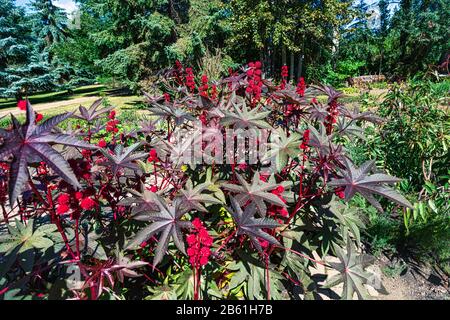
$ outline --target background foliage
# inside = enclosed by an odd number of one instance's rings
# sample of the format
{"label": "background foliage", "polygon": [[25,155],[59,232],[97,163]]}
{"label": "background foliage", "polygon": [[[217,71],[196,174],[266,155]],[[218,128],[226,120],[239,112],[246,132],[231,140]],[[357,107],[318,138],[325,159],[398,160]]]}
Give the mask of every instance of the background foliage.
{"label": "background foliage", "polygon": [[[220,63],[224,70],[257,58],[263,63],[263,71],[270,76],[278,77],[277,71],[285,64],[289,66],[289,80],[297,80],[301,75],[311,82],[323,82],[341,86],[348,78],[356,75],[382,73],[394,79],[436,70],[436,66],[445,62],[448,57],[450,8],[448,1],[403,0],[399,3],[382,0],[373,4],[339,0],[278,1],[264,0],[217,0],[211,1],[187,0],[150,0],[124,1],[102,0],[98,1],[78,0],[79,27],[68,28],[74,20],[48,0],[36,0],[25,10],[16,6],[14,0],[1,0],[0,33],[1,48],[0,61],[1,80],[0,95],[17,97],[32,92],[52,89],[58,86],[70,88],[96,80],[126,86],[134,90],[147,87],[159,70],[170,66],[177,60],[201,69],[202,58],[207,51],[214,55],[220,50]],[[448,72],[448,64],[441,67],[441,72]],[[372,20],[374,9],[380,17]]]}

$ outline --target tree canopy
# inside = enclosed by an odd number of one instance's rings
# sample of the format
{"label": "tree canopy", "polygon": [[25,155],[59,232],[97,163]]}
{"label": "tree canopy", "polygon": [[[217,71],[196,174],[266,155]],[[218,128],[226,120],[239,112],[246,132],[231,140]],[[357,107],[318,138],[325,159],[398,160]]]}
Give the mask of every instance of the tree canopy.
{"label": "tree canopy", "polygon": [[34,0],[27,9],[16,6],[14,0],[0,0],[0,95],[18,97],[37,91],[53,89],[57,87],[70,87],[97,81],[108,81],[139,90],[158,70],[171,66],[178,60],[201,70],[207,59],[219,53],[219,58],[210,64],[222,64],[221,70],[251,61],[261,60],[264,72],[276,78],[282,65],[289,65],[289,80],[296,80],[302,76],[311,82],[341,83],[347,78],[356,75],[382,73],[393,78],[403,78],[428,71],[449,55],[449,39],[450,3],[446,0],[402,0],[398,3],[387,0],[380,0],[369,6],[365,1],[354,2],[350,0],[220,0],[205,1],[197,0],[75,0],[78,6],[79,28],[69,28],[70,17],[50,0]]}

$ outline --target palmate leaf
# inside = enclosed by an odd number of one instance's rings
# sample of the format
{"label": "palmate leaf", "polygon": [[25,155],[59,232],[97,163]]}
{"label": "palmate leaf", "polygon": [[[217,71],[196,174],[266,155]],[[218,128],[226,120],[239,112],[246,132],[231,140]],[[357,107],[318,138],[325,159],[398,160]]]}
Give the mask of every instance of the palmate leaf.
{"label": "palmate leaf", "polygon": [[386,184],[393,184],[402,180],[395,177],[380,173],[369,175],[376,161],[369,161],[363,164],[360,168],[356,168],[354,164],[348,159],[344,158],[345,170],[339,170],[343,178],[334,179],[329,182],[329,186],[340,187],[344,187],[345,200],[350,200],[355,194],[357,192],[370,202],[377,209],[382,212],[383,210],[379,202],[375,199],[374,194],[377,194],[387,198],[392,201],[397,203],[402,206],[412,208],[411,204],[407,199],[390,187],[386,186]]}
{"label": "palmate leaf", "polygon": [[355,239],[357,244],[359,245],[361,241],[360,230],[365,228],[365,225],[356,212],[356,211],[341,203],[336,201],[332,201],[328,204],[317,204],[317,212],[322,219],[321,228],[322,230],[319,236],[322,254],[326,255],[333,244],[337,245],[343,243],[349,234]]}
{"label": "palmate leaf", "polygon": [[109,150],[101,149],[101,151],[107,160],[103,165],[111,169],[112,173],[116,175],[118,171],[127,168],[133,170],[138,170],[139,166],[135,162],[136,160],[144,158],[148,156],[148,154],[143,152],[134,153],[141,145],[140,141],[126,148],[123,148],[123,145],[119,144],[115,147],[114,152],[111,154]]}
{"label": "palmate leaf", "polygon": [[326,134],[326,130],[325,126],[321,123],[318,131],[315,127],[314,127],[310,125],[308,128],[310,131],[310,138],[309,145],[314,148],[318,155],[324,157],[322,156],[327,156],[330,154],[332,147],[332,143],[329,136]]}
{"label": "palmate leaf", "polygon": [[181,195],[180,196],[182,204],[188,211],[193,209],[198,211],[207,212],[207,210],[203,204],[219,204],[222,202],[209,194],[204,193],[205,190],[208,190],[209,183],[205,183],[199,184],[194,187],[190,178],[186,183],[184,189],[180,190]]}
{"label": "palmate leaf", "polygon": [[161,121],[158,119],[152,119],[145,117],[140,121],[138,125],[138,132],[143,134],[145,135],[149,135],[156,132],[157,130],[157,124]]}
{"label": "palmate leaf", "polygon": [[231,277],[227,289],[232,292],[242,289],[245,293],[246,298],[252,300],[261,300],[267,298],[267,272],[269,276],[270,286],[270,299],[275,300],[284,300],[288,299],[285,286],[282,282],[283,278],[279,271],[274,268],[269,267],[269,270],[267,270],[264,262],[255,254],[249,254],[238,248],[236,252],[239,256],[241,260],[230,263],[227,268],[230,272]]}
{"label": "palmate leaf", "polygon": [[97,119],[103,114],[108,113],[115,108],[112,106],[99,109],[98,109],[102,104],[104,100],[105,99],[99,99],[95,101],[94,101],[92,105],[88,109],[83,106],[80,105],[79,108],[80,115],[75,115],[73,116],[79,119],[83,119],[89,122],[92,122]]}
{"label": "palmate leaf", "polygon": [[361,120],[368,121],[374,123],[382,123],[384,120],[380,117],[373,113],[369,111],[360,112],[359,108],[357,107],[351,111],[344,108],[342,110],[344,115],[352,120]]}
{"label": "palmate leaf", "polygon": [[[44,225],[35,229],[34,219],[29,219],[27,226],[16,219],[14,227],[12,225],[8,225],[9,234],[5,235],[0,235],[0,253],[4,253],[8,257],[7,261],[11,264],[18,259],[19,263],[27,273],[31,271],[33,267],[36,253],[35,249],[45,252],[49,248],[55,245],[52,238],[56,237],[56,225]],[[1,274],[5,274],[9,270],[3,270],[3,267],[0,271]]]}
{"label": "palmate leaf", "polygon": [[311,104],[311,105],[307,110],[309,113],[309,118],[312,120],[319,121],[317,122],[323,123],[328,115],[327,107],[321,104]]}
{"label": "palmate leaf", "polygon": [[34,219],[29,219],[27,226],[16,219],[15,222],[15,226],[8,225],[9,235],[0,235],[0,252],[5,253],[10,252],[20,246],[18,253],[21,253],[32,248],[39,249],[46,249],[50,247],[54,244],[50,238],[56,230],[56,226],[52,225],[51,226],[45,225],[40,227],[35,230],[34,227]]}
{"label": "palmate leaf", "polygon": [[194,165],[196,159],[202,159],[203,152],[201,148],[198,147],[200,143],[202,138],[201,131],[197,130],[183,130],[182,129],[174,131],[174,136],[178,138],[172,143],[168,144],[169,152],[170,156],[169,157],[172,167],[178,168],[185,164]]}
{"label": "palmate leaf", "polygon": [[181,108],[182,104],[178,105],[166,103],[162,104],[155,101],[149,102],[152,105],[149,109],[152,115],[165,119],[166,118],[171,118],[175,120],[176,125],[180,125],[186,121],[196,121],[195,117]]}
{"label": "palmate leaf", "polygon": [[108,273],[115,273],[119,281],[123,283],[125,277],[138,277],[142,275],[138,273],[133,269],[135,269],[148,265],[148,263],[143,261],[133,261],[128,257],[120,249],[116,248],[114,261],[111,267],[110,266],[107,270]]}
{"label": "palmate leaf", "polygon": [[135,191],[137,190],[127,189],[128,192],[132,194],[132,197],[128,197],[121,200],[117,205],[126,206],[131,206],[132,208],[131,210],[132,214],[136,214],[144,212],[158,212],[159,208],[155,201],[154,193],[147,189],[144,184],[141,184],[141,192]]}
{"label": "palmate leaf", "polygon": [[266,155],[263,158],[262,162],[264,163],[269,160],[275,161],[277,171],[280,171],[287,165],[289,158],[293,158],[299,155],[299,147],[301,143],[301,136],[296,132],[291,133],[288,137],[282,128],[278,128],[277,130],[272,132],[272,142],[268,144],[270,148]]}
{"label": "palmate leaf", "polygon": [[205,179],[204,182],[207,186],[207,189],[214,194],[216,198],[220,200],[223,203],[227,202],[226,201],[225,196],[223,192],[220,187],[221,187],[222,183],[223,183],[218,176],[219,175],[213,175],[212,168],[208,168],[205,173],[204,175]]}
{"label": "palmate leaf", "polygon": [[336,91],[333,87],[325,85],[322,85],[318,86],[312,85],[311,87],[318,90],[322,92],[326,95],[328,96],[328,103],[329,103],[334,100],[340,98],[343,94],[342,92]]}
{"label": "palmate leaf", "polygon": [[378,277],[374,274],[365,270],[371,263],[372,265],[374,259],[370,256],[366,254],[358,254],[355,250],[349,237],[347,241],[346,251],[336,245],[332,245],[337,257],[341,261],[338,263],[332,262],[328,262],[332,268],[340,273],[327,279],[325,288],[331,288],[343,282],[343,291],[341,297],[342,299],[349,300],[353,299],[355,291],[359,299],[366,299],[370,297],[364,284],[368,284],[381,293],[386,293],[386,290],[381,283]]}
{"label": "palmate leaf", "polygon": [[262,248],[258,240],[258,239],[265,240],[271,244],[281,246],[277,239],[262,230],[263,228],[268,229],[273,229],[282,225],[272,219],[266,218],[255,218],[254,216],[256,212],[254,203],[247,205],[243,211],[238,201],[233,197],[230,198],[232,207],[229,210],[237,227],[237,235],[247,235],[255,247],[258,251],[263,252]]}
{"label": "palmate leaf", "polygon": [[244,101],[240,103],[236,103],[236,102],[232,104],[232,110],[224,110],[224,116],[221,120],[221,124],[225,126],[231,126],[235,129],[250,129],[254,128],[265,129],[271,129],[271,126],[267,123],[266,118],[272,111],[262,111],[257,108],[253,109],[248,108]]}
{"label": "palmate leaf", "polygon": [[14,156],[11,166],[9,184],[9,199],[11,207],[22,191],[29,177],[28,164],[43,161],[56,173],[63,179],[77,188],[81,187],[71,168],[63,156],[50,146],[52,144],[57,144],[86,149],[96,149],[97,147],[81,141],[74,137],[64,134],[52,134],[52,129],[61,122],[71,117],[73,113],[66,113],[52,117],[48,119],[38,126],[35,122],[35,113],[30,104],[27,100],[26,121],[22,126],[13,115],[11,115],[13,126],[11,131],[5,131],[1,133],[3,140],[3,144],[0,148],[0,160],[12,154]]}
{"label": "palmate leaf", "polygon": [[181,206],[181,202],[179,198],[175,198],[172,204],[166,203],[164,199],[154,194],[154,201],[159,208],[159,212],[143,212],[133,216],[134,219],[142,221],[152,221],[152,223],[137,233],[133,239],[127,244],[126,249],[132,249],[148,239],[153,235],[159,233],[161,234],[158,240],[158,244],[153,264],[155,266],[162,260],[163,256],[167,249],[171,238],[179,250],[185,254],[186,254],[181,228],[189,228],[193,225],[188,221],[182,221],[181,219],[186,213],[186,209]]}
{"label": "palmate leaf", "polygon": [[295,104],[305,106],[305,107],[309,105],[312,98],[316,96],[318,92],[318,90],[310,87],[306,89],[304,95],[300,96],[296,91],[296,87],[290,84],[286,84],[286,88],[284,90],[280,90],[276,83],[273,88],[276,93],[274,94],[274,98],[278,98],[282,99],[284,103],[291,104]]}
{"label": "palmate leaf", "polygon": [[236,194],[235,198],[242,207],[249,201],[254,204],[259,215],[265,218],[267,209],[266,202],[282,207],[286,207],[286,204],[276,195],[270,192],[280,186],[273,181],[265,182],[261,180],[259,172],[256,172],[250,185],[241,175],[236,173],[236,176],[239,182],[239,185],[235,184],[225,183],[221,187]]}
{"label": "palmate leaf", "polygon": [[348,120],[344,117],[339,117],[336,124],[337,124],[337,129],[340,134],[342,134],[346,135],[350,137],[352,135],[362,140],[366,140],[365,136],[364,135],[364,131],[361,127],[357,126],[353,120]]}

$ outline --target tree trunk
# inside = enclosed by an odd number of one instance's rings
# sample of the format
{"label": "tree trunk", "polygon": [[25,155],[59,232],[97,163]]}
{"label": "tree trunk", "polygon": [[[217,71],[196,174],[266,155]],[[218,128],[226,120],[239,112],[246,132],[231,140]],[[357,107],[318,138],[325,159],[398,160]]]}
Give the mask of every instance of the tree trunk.
{"label": "tree trunk", "polygon": [[289,81],[291,81],[291,83],[294,79],[295,65],[294,67],[295,61],[295,57],[293,52],[291,52],[290,55],[290,72]]}
{"label": "tree trunk", "polygon": [[297,80],[301,78],[303,74],[303,64],[305,48],[305,41],[303,38],[302,43],[302,48],[300,53],[299,54],[298,60],[297,75]]}
{"label": "tree trunk", "polygon": [[303,62],[304,56],[303,52],[300,52],[298,58],[298,63],[297,74],[297,78],[298,80],[301,76],[302,78],[303,68]]}

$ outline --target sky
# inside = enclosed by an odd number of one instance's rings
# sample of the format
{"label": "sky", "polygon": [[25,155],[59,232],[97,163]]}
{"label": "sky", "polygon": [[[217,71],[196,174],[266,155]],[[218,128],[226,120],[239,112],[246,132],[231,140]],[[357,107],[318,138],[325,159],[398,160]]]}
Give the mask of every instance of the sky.
{"label": "sky", "polygon": [[[76,8],[76,5],[73,0],[54,0],[53,2],[55,5],[60,7],[64,9],[69,13],[73,12]],[[25,6],[28,4],[30,0],[16,0],[16,3],[20,5]],[[374,4],[378,2],[378,0],[363,0],[368,4]],[[392,4],[388,7],[392,10],[396,5],[395,4]],[[377,8],[376,4],[371,8],[376,9],[378,9]],[[355,0],[355,3],[359,2],[359,0]]]}
{"label": "sky", "polygon": [[[55,5],[64,9],[69,13],[73,12],[76,8],[74,1],[70,0],[54,0],[53,2]],[[25,6],[31,1],[29,0],[16,0],[16,2],[18,5]]]}

